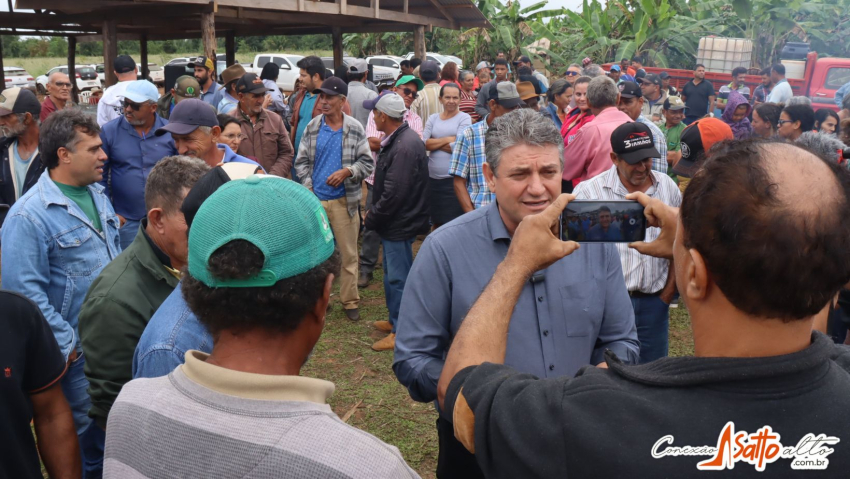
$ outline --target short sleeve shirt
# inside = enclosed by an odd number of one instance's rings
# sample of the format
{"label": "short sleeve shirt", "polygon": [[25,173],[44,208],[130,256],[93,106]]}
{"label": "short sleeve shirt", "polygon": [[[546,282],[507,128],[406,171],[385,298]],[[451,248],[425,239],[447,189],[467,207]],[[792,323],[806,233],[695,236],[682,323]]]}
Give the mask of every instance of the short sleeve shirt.
{"label": "short sleeve shirt", "polygon": [[716,95],[713,87],[710,81],[704,80],[697,85],[693,81],[689,81],[682,90],[682,95],[686,97],[685,103],[687,108],[687,116],[692,117],[701,117],[707,114],[708,108],[709,97]]}
{"label": "short sleeve shirt", "polygon": [[65,373],[66,363],[49,325],[36,305],[21,295],[0,290],[0,308],[3,312],[2,328],[0,334],[0,405],[0,435],[3,439],[3,445],[0,449],[0,478],[42,478],[38,454],[30,425],[33,415],[33,410],[30,395],[44,391],[57,383]]}

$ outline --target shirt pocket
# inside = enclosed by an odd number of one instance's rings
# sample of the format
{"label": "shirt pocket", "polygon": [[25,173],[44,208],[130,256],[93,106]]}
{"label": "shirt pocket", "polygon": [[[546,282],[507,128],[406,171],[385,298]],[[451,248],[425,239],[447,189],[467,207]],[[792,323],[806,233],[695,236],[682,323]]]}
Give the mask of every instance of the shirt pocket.
{"label": "shirt pocket", "polygon": [[57,244],[60,258],[63,268],[69,276],[88,276],[102,266],[102,260],[91,229],[85,225],[81,225],[59,234],[54,237]]}
{"label": "shirt pocket", "polygon": [[584,337],[596,332],[601,325],[604,309],[602,298],[599,292],[604,287],[598,279],[591,279],[585,281],[561,287],[560,290],[567,336],[572,337]]}

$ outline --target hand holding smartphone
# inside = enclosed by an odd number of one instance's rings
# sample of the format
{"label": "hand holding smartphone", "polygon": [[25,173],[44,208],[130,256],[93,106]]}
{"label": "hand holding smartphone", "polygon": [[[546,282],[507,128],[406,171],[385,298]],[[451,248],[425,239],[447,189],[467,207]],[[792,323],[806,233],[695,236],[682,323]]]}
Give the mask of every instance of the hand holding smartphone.
{"label": "hand holding smartphone", "polygon": [[624,242],[628,243],[640,241],[644,241],[646,236],[647,222],[644,212],[644,207],[635,201],[621,200],[612,201],[574,200],[567,205],[561,216],[560,226],[561,232],[560,236],[563,241],[572,241],[588,243]]}

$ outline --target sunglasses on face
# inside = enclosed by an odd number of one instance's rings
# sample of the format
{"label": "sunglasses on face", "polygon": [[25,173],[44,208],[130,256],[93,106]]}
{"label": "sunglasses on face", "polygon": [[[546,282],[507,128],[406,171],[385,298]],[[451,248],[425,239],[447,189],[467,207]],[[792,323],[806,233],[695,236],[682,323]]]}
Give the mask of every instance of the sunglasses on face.
{"label": "sunglasses on face", "polygon": [[567,76],[576,76],[580,73],[572,71],[568,71],[564,74]]}
{"label": "sunglasses on face", "polygon": [[72,84],[69,82],[55,82],[55,84],[57,87],[64,88],[71,88]]}
{"label": "sunglasses on face", "polygon": [[407,88],[402,88],[401,93],[406,96],[413,97],[411,98],[415,99],[418,97],[418,92],[414,90]]}
{"label": "sunglasses on face", "polygon": [[127,100],[123,100],[122,102],[122,106],[125,111],[128,107],[134,111],[139,111],[139,109],[144,105],[148,103],[146,102],[141,104],[137,103]]}

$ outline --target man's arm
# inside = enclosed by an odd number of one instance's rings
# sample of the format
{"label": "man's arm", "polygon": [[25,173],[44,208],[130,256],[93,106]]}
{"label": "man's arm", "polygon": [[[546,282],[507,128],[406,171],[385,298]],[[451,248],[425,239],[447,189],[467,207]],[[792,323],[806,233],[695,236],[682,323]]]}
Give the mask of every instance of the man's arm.
{"label": "man's arm", "polygon": [[488,362],[503,363],[505,355],[508,329],[515,305],[524,286],[534,272],[544,269],[579,248],[578,243],[561,241],[554,233],[560,214],[574,196],[562,194],[543,213],[528,216],[522,220],[517,228],[505,259],[497,268],[496,272],[465,318],[450,348],[438,385],[438,399],[443,408],[446,391],[453,377],[464,368]]}
{"label": "man's arm", "polygon": [[[293,161],[293,150],[292,143],[282,121],[279,116],[275,123],[278,128],[279,132],[277,143],[277,157],[275,162],[268,174],[274,175],[286,178],[290,178]],[[269,115],[273,115],[277,116],[274,112]]]}
{"label": "man's arm", "polygon": [[[35,303],[46,319],[58,344],[66,363],[74,352],[76,340],[76,335],[72,327],[50,303],[47,293],[50,282],[49,246],[50,238],[32,219],[21,214],[14,214],[6,219],[0,232],[2,232],[2,244],[7,246],[1,250],[0,275],[3,279],[3,288],[20,293]],[[26,247],[14,247],[10,245],[26,245]]]}
{"label": "man's arm", "polygon": [[443,365],[445,354],[451,342],[452,296],[452,276],[449,261],[440,243],[430,235],[424,242],[415,259],[407,279],[398,319],[394,357],[393,370],[399,382],[407,388],[412,399],[421,402],[429,402],[437,399],[437,385]]}
{"label": "man's arm", "polygon": [[[134,353],[143,329],[139,330],[137,334],[129,334],[134,325],[144,325],[146,321],[135,311],[112,298],[90,294],[83,303],[79,316],[79,331],[83,349],[86,355],[85,374],[89,382],[89,391],[91,398],[91,407],[89,414],[101,428],[105,429],[109,412],[123,385],[132,379],[132,365]],[[92,292],[98,289],[97,281],[89,291]]]}
{"label": "man's arm", "polygon": [[604,362],[604,352],[609,349],[616,354],[625,363],[636,363],[639,357],[640,345],[634,319],[634,311],[626,287],[619,255],[612,244],[605,245],[608,263],[606,266],[606,281],[604,315],[597,338],[596,344],[591,357],[591,364],[599,364]]}
{"label": "man's arm", "polygon": [[295,162],[295,167],[296,173],[301,181],[302,185],[312,191],[312,163],[313,159],[309,150],[309,146],[312,141],[312,133],[308,124],[302,135],[298,147]]}
{"label": "man's arm", "polygon": [[173,348],[169,349],[158,349],[143,353],[136,351],[134,359],[133,370],[133,379],[142,378],[152,378],[164,376],[169,374],[180,365],[184,363],[185,357],[183,353]]}
{"label": "man's arm", "polygon": [[360,138],[355,147],[355,163],[348,167],[352,174],[351,181],[359,183],[366,179],[374,171],[375,165],[375,160],[369,147],[369,144],[362,130],[359,132]]}
{"label": "man's arm", "polygon": [[59,384],[57,383],[47,389],[30,395],[33,411],[33,422],[40,456],[49,477],[56,478],[79,479],[81,475],[82,469],[78,440],[71,410]]}
{"label": "man's arm", "polygon": [[667,280],[664,287],[661,291],[660,295],[660,299],[667,304],[671,303],[676,292],[677,288],[675,281],[675,276],[674,269],[673,260],[668,260],[668,273]]}
{"label": "man's arm", "polygon": [[843,108],[843,98],[847,93],[850,88],[850,81],[841,86],[836,92],[834,99],[835,103],[839,110]]}
{"label": "man's arm", "polygon": [[716,96],[717,95],[712,95],[710,96],[709,97],[709,114],[713,114],[715,108]]}
{"label": "man's arm", "polygon": [[457,139],[450,164],[449,173],[454,177],[453,184],[454,190],[462,209],[466,213],[474,210],[474,205],[468,191],[467,179],[470,173],[469,158],[469,149],[471,145],[470,137],[473,133],[467,129]]}

